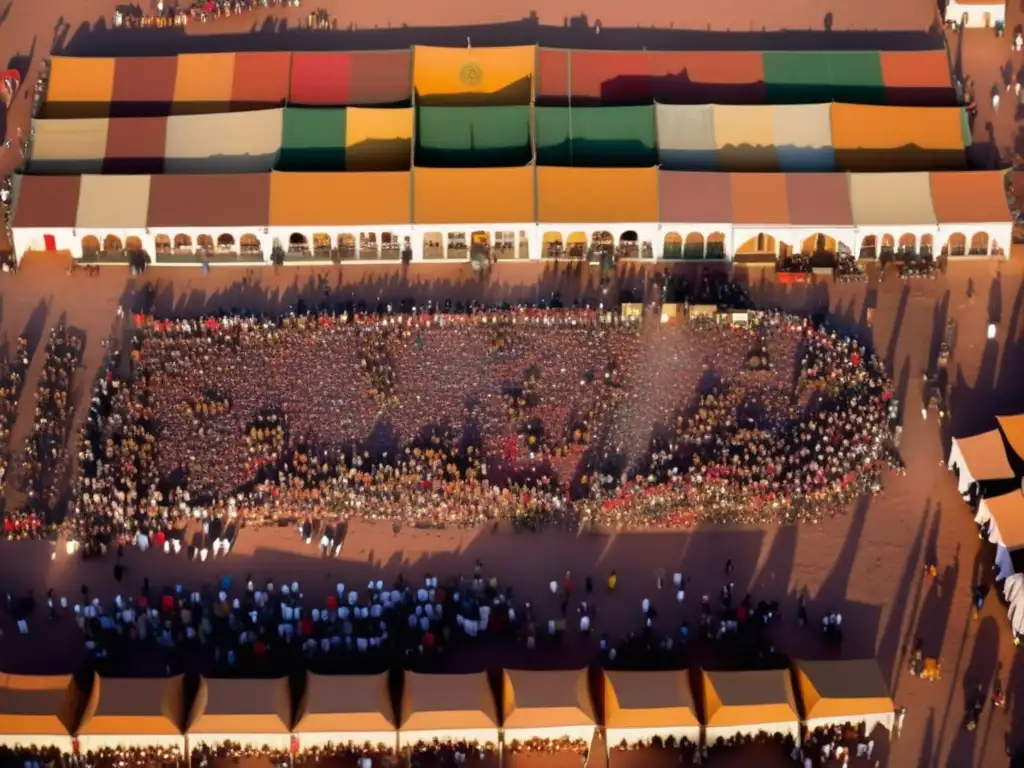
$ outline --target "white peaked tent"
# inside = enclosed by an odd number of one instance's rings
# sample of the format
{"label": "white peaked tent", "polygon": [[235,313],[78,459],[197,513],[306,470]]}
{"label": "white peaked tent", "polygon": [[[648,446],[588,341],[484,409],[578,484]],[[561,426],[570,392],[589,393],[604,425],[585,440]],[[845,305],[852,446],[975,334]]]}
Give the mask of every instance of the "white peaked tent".
{"label": "white peaked tent", "polygon": [[1001,432],[997,429],[974,436],[953,439],[948,463],[949,469],[959,471],[958,490],[962,495],[967,493],[973,483],[998,480],[1010,480],[1015,476],[1008,460]]}
{"label": "white peaked tent", "polygon": [[1019,593],[1009,607],[1008,616],[1013,632],[1018,635],[1024,634],[1024,593]]}
{"label": "white peaked tent", "polygon": [[1024,593],[1024,574],[1015,573],[1010,576],[1005,581],[1003,585],[1003,595],[1008,603],[1012,603],[1020,594]]}
{"label": "white peaked tent", "polygon": [[1019,490],[999,496],[983,499],[975,516],[975,521],[980,525],[989,524],[988,540],[997,546],[996,561],[997,579],[1006,579],[1015,572],[1011,553],[1024,548],[1024,494]]}

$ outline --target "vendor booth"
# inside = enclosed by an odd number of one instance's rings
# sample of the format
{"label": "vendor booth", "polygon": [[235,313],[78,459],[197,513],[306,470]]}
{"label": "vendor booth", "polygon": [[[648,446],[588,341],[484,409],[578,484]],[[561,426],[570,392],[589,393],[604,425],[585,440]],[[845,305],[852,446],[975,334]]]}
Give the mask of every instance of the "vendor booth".
{"label": "vendor booth", "polygon": [[591,743],[596,729],[596,720],[590,694],[587,669],[562,671],[539,671],[505,670],[503,676],[503,726],[505,743],[524,742],[534,739],[567,739]]}
{"label": "vendor booth", "polygon": [[486,673],[458,674],[420,674],[406,671],[404,678],[398,738],[400,748],[411,747],[420,742],[447,741],[497,745],[499,739],[497,711],[493,694]]}
{"label": "vendor booth", "polygon": [[1005,440],[1011,450],[1019,460],[1024,460],[1024,414],[1017,414],[1009,416],[1001,416],[997,417],[997,422]]}
{"label": "vendor booth", "polygon": [[608,671],[604,673],[604,707],[607,742],[610,749],[625,745],[647,744],[656,738],[699,743],[700,724],[696,713],[687,670],[673,671]]}
{"label": "vendor booth", "polygon": [[0,746],[9,749],[37,748],[41,750],[55,749],[66,755],[73,751],[73,731],[81,706],[81,692],[70,675],[36,676],[2,674],[0,678]]}
{"label": "vendor booth", "polygon": [[968,494],[973,484],[991,481],[1012,480],[1015,476],[1008,460],[1002,434],[996,429],[975,436],[953,439],[948,464],[950,470],[958,474],[958,489],[961,495]]}
{"label": "vendor booth", "polygon": [[997,546],[996,560],[997,580],[1005,579],[1017,571],[1014,561],[1015,553],[1024,548],[1024,494],[1019,490],[999,496],[983,499],[975,516],[975,522],[988,529],[988,540]]}
{"label": "vendor booth", "polygon": [[805,725],[809,731],[836,725],[864,723],[866,732],[870,733],[878,724],[890,731],[894,721],[895,705],[889,693],[888,686],[875,659],[858,660],[808,661],[794,662],[794,676],[801,699]]}
{"label": "vendor booth", "polygon": [[214,679],[202,677],[190,714],[186,733],[190,750],[205,746],[211,747],[227,742],[256,749],[287,750],[290,744],[291,700],[288,679]]}
{"label": "vendor booth", "polygon": [[389,687],[389,674],[326,677],[307,672],[305,692],[299,706],[294,731],[301,749],[323,746],[327,744],[380,747],[393,752],[396,748],[397,729]]}
{"label": "vendor booth", "polygon": [[789,670],[751,670],[747,671],[702,672],[702,693],[706,743],[711,746],[719,739],[725,740],[739,736],[755,736],[760,733],[779,734],[799,739],[800,719],[796,708]]}
{"label": "vendor booth", "polygon": [[1015,636],[1020,636],[1024,635],[1024,592],[1019,592],[1010,603],[1008,611],[1008,618],[1010,622],[1012,630]]}
{"label": "vendor booth", "polygon": [[105,749],[136,748],[177,749],[184,755],[185,745],[182,724],[184,713],[183,676],[168,678],[107,678],[96,675],[76,734],[81,752],[86,753]]}

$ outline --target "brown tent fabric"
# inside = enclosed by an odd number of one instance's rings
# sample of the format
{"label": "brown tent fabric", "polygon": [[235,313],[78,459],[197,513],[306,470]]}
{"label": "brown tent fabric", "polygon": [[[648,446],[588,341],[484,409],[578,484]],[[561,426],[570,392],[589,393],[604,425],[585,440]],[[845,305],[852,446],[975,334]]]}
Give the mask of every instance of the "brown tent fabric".
{"label": "brown tent fabric", "polygon": [[305,692],[299,707],[294,732],[298,734],[331,732],[354,733],[371,733],[397,730],[389,686],[389,674],[385,672],[377,675],[332,676],[328,677],[307,672]]}
{"label": "brown tent fabric", "polygon": [[1014,415],[997,417],[998,426],[1010,447],[1018,458],[1024,459],[1024,414],[1018,414]]}
{"label": "brown tent fabric", "polygon": [[862,660],[794,661],[794,673],[802,704],[804,721],[815,726],[828,724],[857,723],[867,719],[891,720],[895,707],[889,688],[875,658]]}
{"label": "brown tent fabric", "polygon": [[[959,454],[959,459],[963,464],[961,471],[966,470],[975,482],[1013,479],[1015,474],[1009,462],[1001,431],[997,429],[973,436],[953,439],[954,445]],[[954,459],[953,463],[960,463]]]}
{"label": "brown tent fabric", "polygon": [[222,735],[239,734],[286,734],[290,732],[291,718],[291,699],[288,679],[213,679],[202,677],[191,711],[187,731],[188,736],[208,734]]}
{"label": "brown tent fabric", "polygon": [[[8,737],[54,737],[70,739],[81,705],[82,694],[70,675],[39,676],[1,674],[0,679],[0,746],[15,747],[21,745],[11,741]],[[38,743],[35,738],[28,741]]]}
{"label": "brown tent fabric", "polygon": [[699,727],[687,670],[673,671],[608,671],[604,673],[604,703],[605,725],[608,730],[619,729],[637,729]]}
{"label": "brown tent fabric", "polygon": [[702,672],[705,726],[709,728],[746,727],[777,723],[790,723],[798,720],[793,690],[788,670],[749,670],[751,671]]}
{"label": "brown tent fabric", "polygon": [[587,670],[548,671],[504,670],[503,693],[503,725],[506,730],[585,726],[595,726],[596,722],[589,689]]}
{"label": "brown tent fabric", "polygon": [[168,678],[104,678],[97,674],[79,726],[76,733],[79,737],[90,736],[147,735],[160,736],[181,736],[184,712],[183,676]]}
{"label": "brown tent fabric", "polygon": [[458,731],[497,729],[498,725],[497,711],[486,673],[458,674],[421,674],[406,671],[402,698],[400,732],[439,732],[450,733]]}

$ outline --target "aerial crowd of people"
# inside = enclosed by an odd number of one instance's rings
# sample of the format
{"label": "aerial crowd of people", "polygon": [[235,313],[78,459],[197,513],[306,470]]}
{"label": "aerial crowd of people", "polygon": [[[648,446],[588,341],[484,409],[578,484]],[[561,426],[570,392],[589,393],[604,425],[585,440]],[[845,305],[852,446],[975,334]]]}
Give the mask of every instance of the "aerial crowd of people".
{"label": "aerial crowd of people", "polygon": [[136,315],[137,337],[129,362],[114,356],[94,395],[78,454],[81,469],[73,493],[70,534],[83,544],[103,546],[130,538],[167,545],[188,519],[231,530],[288,521],[312,521],[315,530],[359,516],[421,526],[463,526],[502,521],[526,528],[548,523],[571,526],[666,527],[701,521],[738,522],[813,520],[835,512],[863,492],[877,492],[882,471],[892,465],[891,384],[880,362],[857,342],[793,316],[755,312],[740,326],[715,316],[670,322],[634,322],[585,310],[520,309],[459,314],[293,314],[277,319],[236,316],[167,321]]}

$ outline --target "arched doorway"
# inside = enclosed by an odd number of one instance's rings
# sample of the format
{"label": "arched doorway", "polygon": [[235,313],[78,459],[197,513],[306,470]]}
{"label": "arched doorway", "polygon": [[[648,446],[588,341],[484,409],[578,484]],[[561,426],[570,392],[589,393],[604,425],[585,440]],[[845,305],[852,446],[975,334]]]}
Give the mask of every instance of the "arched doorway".
{"label": "arched doorway", "polygon": [[479,255],[485,257],[489,257],[491,246],[491,234],[485,231],[475,231],[470,234],[471,251],[471,255],[475,256]]}
{"label": "arched doorway", "polygon": [[686,236],[683,246],[683,257],[690,260],[703,259],[705,255],[705,241],[702,233],[696,232],[689,232]]}
{"label": "arched doorway", "polygon": [[801,253],[812,256],[818,254],[836,254],[838,245],[835,239],[822,233],[816,233],[802,240],[801,247]]}
{"label": "arched doorway", "polygon": [[228,253],[233,252],[235,248],[235,238],[230,234],[224,233],[218,236],[216,245],[218,251]]}
{"label": "arched doorway", "polygon": [[89,235],[82,238],[82,247],[83,255],[97,255],[100,251],[100,243],[97,237]]}
{"label": "arched doorway", "polygon": [[426,232],[423,236],[423,251],[425,259],[442,259],[445,255],[445,237],[443,233],[439,232]]}
{"label": "arched doorway", "polygon": [[103,251],[110,253],[123,251],[124,249],[121,239],[119,237],[112,235],[108,235],[104,238],[103,245]]}
{"label": "arched doorway", "polygon": [[636,231],[629,230],[622,233],[619,239],[619,254],[620,258],[640,258],[639,239]]}
{"label": "arched doorway", "polygon": [[897,245],[898,252],[901,258],[914,257],[916,250],[916,236],[908,233],[904,233],[899,238]]}
{"label": "arched doorway", "polygon": [[209,235],[202,234],[197,237],[197,249],[204,251],[211,251],[214,249],[215,245],[213,238]]}
{"label": "arched doorway", "polygon": [[468,244],[465,232],[449,232],[447,235],[447,248],[445,258],[453,258],[457,259],[466,258],[468,253]]}
{"label": "arched doorway", "polygon": [[140,238],[136,236],[128,236],[125,242],[126,250],[131,251],[142,251],[143,249],[142,242]]}
{"label": "arched doorway", "polygon": [[163,234],[155,236],[155,247],[156,253],[169,253],[172,249],[172,245],[170,237]]}
{"label": "arched doorway", "polygon": [[924,258],[931,258],[933,254],[933,236],[930,234],[923,234],[920,238],[918,249],[919,255]]}
{"label": "arched doorway", "polygon": [[562,256],[564,251],[564,247],[561,232],[545,231],[542,237],[542,255],[546,258],[558,258]]}
{"label": "arched doorway", "polygon": [[178,251],[192,251],[192,240],[190,236],[183,234],[176,234],[174,238],[174,249]]}
{"label": "arched doorway", "polygon": [[402,242],[400,238],[396,233],[388,232],[381,233],[381,250],[382,256],[389,258],[399,258],[402,248]]}
{"label": "arched doorway", "polygon": [[663,244],[663,258],[670,259],[677,259],[682,258],[683,252],[683,240],[680,234],[675,231],[666,233]]}
{"label": "arched doorway", "polygon": [[705,243],[705,259],[710,259],[723,260],[727,259],[726,242],[724,233],[720,232],[712,232],[707,237]]}
{"label": "arched doorway", "polygon": [[881,258],[892,258],[895,253],[895,248],[896,242],[894,237],[889,234],[883,234],[880,243],[880,254]]}
{"label": "arched doorway", "polygon": [[970,248],[969,254],[973,255],[988,255],[989,251],[990,241],[989,235],[985,232],[977,232],[971,237]]}
{"label": "arched doorway", "polygon": [[356,256],[356,239],[354,235],[350,234],[342,234],[338,236],[337,243],[340,259],[354,259]]}
{"label": "arched doorway", "polygon": [[309,251],[309,244],[306,236],[300,233],[293,233],[289,235],[288,247],[288,251],[301,253]]}
{"label": "arched doorway", "polygon": [[876,259],[878,255],[877,250],[877,238],[873,235],[869,235],[862,239],[859,251],[859,258],[864,259]]}
{"label": "arched doorway", "polygon": [[616,248],[616,242],[614,237],[609,231],[595,231],[592,236],[588,253],[586,255],[587,260],[591,262],[602,262],[609,258],[614,259]]}
{"label": "arched doorway", "polygon": [[240,253],[246,255],[253,255],[261,253],[262,249],[261,242],[254,234],[249,233],[241,235],[240,242]]}
{"label": "arched doorway", "polygon": [[313,245],[313,250],[317,253],[322,255],[329,256],[332,249],[332,239],[330,235],[326,233],[318,233],[314,232],[312,239]]}
{"label": "arched doorway", "polygon": [[961,233],[952,233],[948,239],[944,251],[947,255],[954,256],[962,256],[966,254],[967,239],[965,235]]}
{"label": "arched doorway", "polygon": [[367,233],[360,233],[359,240],[359,258],[364,259],[377,259],[379,256],[379,250],[377,234],[373,232]]}
{"label": "arched doorway", "polygon": [[742,244],[736,250],[736,254],[771,254],[773,257],[777,251],[777,241],[773,236],[763,233],[750,238]]}
{"label": "arched doorway", "polygon": [[581,232],[571,232],[566,239],[566,248],[569,258],[574,259],[585,259],[587,255],[587,238],[585,233]]}

